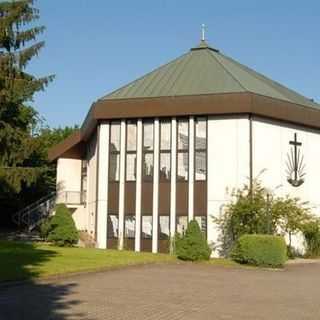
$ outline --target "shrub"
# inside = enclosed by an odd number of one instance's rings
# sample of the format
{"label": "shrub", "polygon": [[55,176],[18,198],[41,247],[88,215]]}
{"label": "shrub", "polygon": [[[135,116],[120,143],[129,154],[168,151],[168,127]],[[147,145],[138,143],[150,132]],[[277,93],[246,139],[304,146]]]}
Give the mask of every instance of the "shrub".
{"label": "shrub", "polygon": [[185,233],[183,236],[176,236],[176,253],[178,258],[182,260],[194,261],[201,260],[210,260],[211,251],[205,238],[203,234],[200,229],[199,225],[196,220],[189,221],[189,223]]}
{"label": "shrub", "polygon": [[231,258],[237,262],[245,264],[248,264],[260,266],[279,267],[284,265],[284,264],[287,259],[286,244],[284,238],[279,236],[265,235],[261,235],[256,234],[252,235],[244,235],[239,238],[231,252]]}
{"label": "shrub", "polygon": [[320,255],[320,223],[318,220],[314,220],[314,221],[307,223],[304,227],[303,233],[306,241],[307,247],[306,256],[309,257],[319,257]]}
{"label": "shrub", "polygon": [[50,232],[51,227],[51,223],[50,218],[46,218],[48,219],[43,220],[40,225],[39,231],[40,233],[40,237],[45,240],[47,240],[48,237]]}
{"label": "shrub", "polygon": [[50,225],[50,229],[48,237],[48,240],[51,241],[60,246],[71,246],[77,243],[79,239],[79,234],[77,230],[69,209],[63,204],[59,204],[56,206],[55,215],[51,218]]}
{"label": "shrub", "polygon": [[276,234],[280,231],[289,234],[289,241],[290,251],[294,250],[291,246],[291,239],[294,234],[302,230],[304,224],[309,221],[311,216],[309,208],[305,202],[301,202],[298,198],[282,197],[277,197],[272,191],[265,188],[258,179],[254,179],[252,185],[244,185],[242,189],[235,190],[231,193],[232,197],[232,201],[226,205],[220,216],[213,218],[214,222],[218,225],[221,231],[219,242],[221,243],[220,254],[224,256],[228,256],[235,243],[239,237],[245,234]]}

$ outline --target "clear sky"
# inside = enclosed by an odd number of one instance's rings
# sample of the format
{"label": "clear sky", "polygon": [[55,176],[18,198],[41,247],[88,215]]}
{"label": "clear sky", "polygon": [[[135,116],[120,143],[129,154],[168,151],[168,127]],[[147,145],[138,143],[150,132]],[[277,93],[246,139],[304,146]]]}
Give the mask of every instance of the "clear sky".
{"label": "clear sky", "polygon": [[34,105],[50,126],[59,126],[81,124],[91,104],[100,97],[184,53],[200,42],[200,24],[205,23],[207,27],[206,37],[210,45],[216,47],[225,54],[310,98],[320,101],[320,0],[270,0],[266,1],[250,0],[226,0],[222,1],[212,0],[71,0],[65,1],[37,0],[34,5],[40,9],[40,23],[48,28],[42,37],[46,42],[46,47],[31,64],[28,71],[38,75],[56,74],[56,78],[46,91],[35,96]]}

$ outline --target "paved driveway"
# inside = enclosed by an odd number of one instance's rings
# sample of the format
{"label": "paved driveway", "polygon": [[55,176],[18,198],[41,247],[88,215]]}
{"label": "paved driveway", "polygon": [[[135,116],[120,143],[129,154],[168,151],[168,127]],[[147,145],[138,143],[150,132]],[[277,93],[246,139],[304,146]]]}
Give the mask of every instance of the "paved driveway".
{"label": "paved driveway", "polygon": [[302,320],[309,319],[320,319],[320,264],[295,265],[289,266],[285,271],[277,271],[237,268],[227,268],[210,266],[186,264],[178,265],[152,265],[71,277],[67,279],[4,288],[0,288],[0,320],[22,319],[119,319],[156,320],[169,319],[176,320],[181,319],[204,320],[233,319],[237,320],[278,319]]}

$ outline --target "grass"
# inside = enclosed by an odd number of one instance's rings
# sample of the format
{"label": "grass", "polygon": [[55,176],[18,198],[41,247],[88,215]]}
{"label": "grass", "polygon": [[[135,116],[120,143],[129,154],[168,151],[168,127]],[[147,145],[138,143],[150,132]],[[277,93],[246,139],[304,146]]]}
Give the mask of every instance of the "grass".
{"label": "grass", "polygon": [[[105,250],[81,248],[72,248],[56,247],[48,244],[38,243],[29,243],[6,241],[0,241],[0,281],[32,279],[63,275],[70,273],[76,273],[103,270],[133,265],[149,264],[154,263],[174,263],[178,261],[176,257],[166,254],[155,254],[143,252],[139,253],[131,251]],[[236,266],[239,264],[227,259],[216,258],[202,263],[221,266]]]}
{"label": "grass", "polygon": [[57,247],[46,244],[37,243],[33,244],[17,242],[0,241],[0,281],[40,278],[78,272],[91,271],[134,265],[154,263],[165,263],[177,261],[174,256],[163,254],[141,253],[136,253],[132,251],[104,250],[80,248],[71,248]]}

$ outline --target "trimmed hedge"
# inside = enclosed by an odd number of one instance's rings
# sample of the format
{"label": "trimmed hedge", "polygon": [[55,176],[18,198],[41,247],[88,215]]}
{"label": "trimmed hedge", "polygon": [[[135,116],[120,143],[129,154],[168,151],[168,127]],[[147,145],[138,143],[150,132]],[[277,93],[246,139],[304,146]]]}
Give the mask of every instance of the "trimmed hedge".
{"label": "trimmed hedge", "polygon": [[259,266],[275,267],[279,267],[283,266],[287,259],[287,249],[285,241],[283,237],[280,236],[253,234],[251,235],[244,235],[239,238],[236,243],[231,252],[231,258],[237,262],[244,264],[247,264]]}
{"label": "trimmed hedge", "polygon": [[193,220],[188,223],[185,235],[176,237],[176,254],[179,259],[189,261],[206,260],[210,260],[211,250],[201,230],[197,221]]}
{"label": "trimmed hedge", "polygon": [[55,210],[55,214],[50,220],[50,225],[49,229],[48,240],[53,242],[59,246],[71,246],[77,243],[79,239],[79,233],[76,228],[75,224],[69,209],[63,204],[58,204]]}

